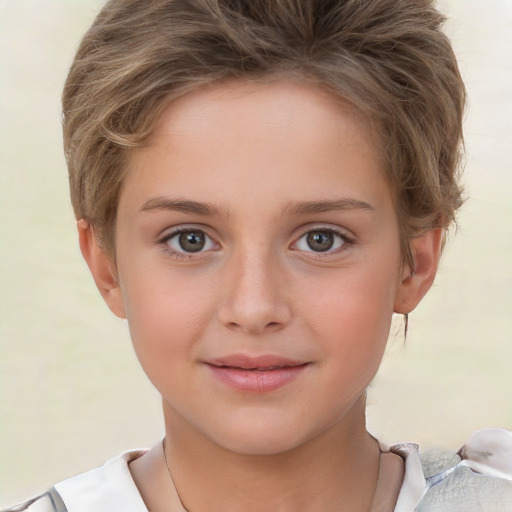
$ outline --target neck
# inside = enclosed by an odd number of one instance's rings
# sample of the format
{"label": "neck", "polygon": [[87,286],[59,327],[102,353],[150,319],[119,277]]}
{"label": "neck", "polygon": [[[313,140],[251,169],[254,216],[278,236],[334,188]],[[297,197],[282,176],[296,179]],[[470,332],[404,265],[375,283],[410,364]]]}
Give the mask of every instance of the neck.
{"label": "neck", "polygon": [[165,445],[170,473],[184,507],[190,512],[217,511],[227,512],[272,510],[282,512],[317,511],[332,512],[366,512],[370,510],[377,482],[380,450],[377,443],[366,431],[364,415],[364,399],[355,405],[344,419],[315,438],[285,452],[268,455],[245,455],[225,449],[203,436],[189,425],[183,425],[169,414],[165,415],[167,435]]}

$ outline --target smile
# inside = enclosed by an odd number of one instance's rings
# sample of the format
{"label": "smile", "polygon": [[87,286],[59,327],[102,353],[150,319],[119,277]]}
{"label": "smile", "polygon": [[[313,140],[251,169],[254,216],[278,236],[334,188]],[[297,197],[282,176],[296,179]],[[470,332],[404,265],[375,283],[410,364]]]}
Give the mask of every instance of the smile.
{"label": "smile", "polygon": [[266,393],[277,390],[296,379],[311,364],[307,362],[294,361],[276,356],[260,356],[255,358],[242,355],[236,355],[205,362],[206,365],[215,377],[224,384],[239,391],[254,393]]}

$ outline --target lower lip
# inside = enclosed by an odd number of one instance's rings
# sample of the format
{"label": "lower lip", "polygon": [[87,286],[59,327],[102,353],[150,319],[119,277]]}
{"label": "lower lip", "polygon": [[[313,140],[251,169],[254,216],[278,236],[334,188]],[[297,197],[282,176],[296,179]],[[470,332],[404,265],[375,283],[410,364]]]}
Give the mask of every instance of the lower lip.
{"label": "lower lip", "polygon": [[267,393],[281,388],[294,380],[305,371],[308,364],[299,365],[266,370],[256,370],[228,367],[221,367],[208,364],[207,365],[215,376],[222,382],[233,388],[242,391],[256,393]]}

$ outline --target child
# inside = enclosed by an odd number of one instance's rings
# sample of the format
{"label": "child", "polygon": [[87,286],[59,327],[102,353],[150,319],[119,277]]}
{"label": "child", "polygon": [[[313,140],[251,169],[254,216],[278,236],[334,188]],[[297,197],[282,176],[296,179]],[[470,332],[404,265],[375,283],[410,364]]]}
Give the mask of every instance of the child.
{"label": "child", "polygon": [[148,452],[129,452],[88,473],[67,480],[15,510],[104,511],[316,511],[511,510],[510,434],[500,429],[478,432],[458,455],[421,463],[414,444],[387,448],[365,432],[365,390],[379,367],[393,312],[407,316],[426,294],[434,279],[445,232],[461,203],[457,177],[464,90],[450,44],[439,29],[443,20],[429,1],[197,0],[114,0],[106,4],[78,51],[64,91],[65,145],[81,249],[103,298],[115,314],[128,320],[133,343],[141,364],[162,397],[166,437]]}

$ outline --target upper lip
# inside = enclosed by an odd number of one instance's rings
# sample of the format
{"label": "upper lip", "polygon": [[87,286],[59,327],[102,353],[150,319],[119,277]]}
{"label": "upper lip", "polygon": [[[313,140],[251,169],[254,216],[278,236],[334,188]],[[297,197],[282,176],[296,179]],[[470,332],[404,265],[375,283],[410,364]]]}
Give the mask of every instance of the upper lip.
{"label": "upper lip", "polygon": [[269,370],[281,368],[299,366],[307,363],[304,361],[295,360],[276,355],[266,355],[252,356],[241,354],[234,354],[228,356],[207,360],[206,363],[217,367],[226,367],[252,370]]}

